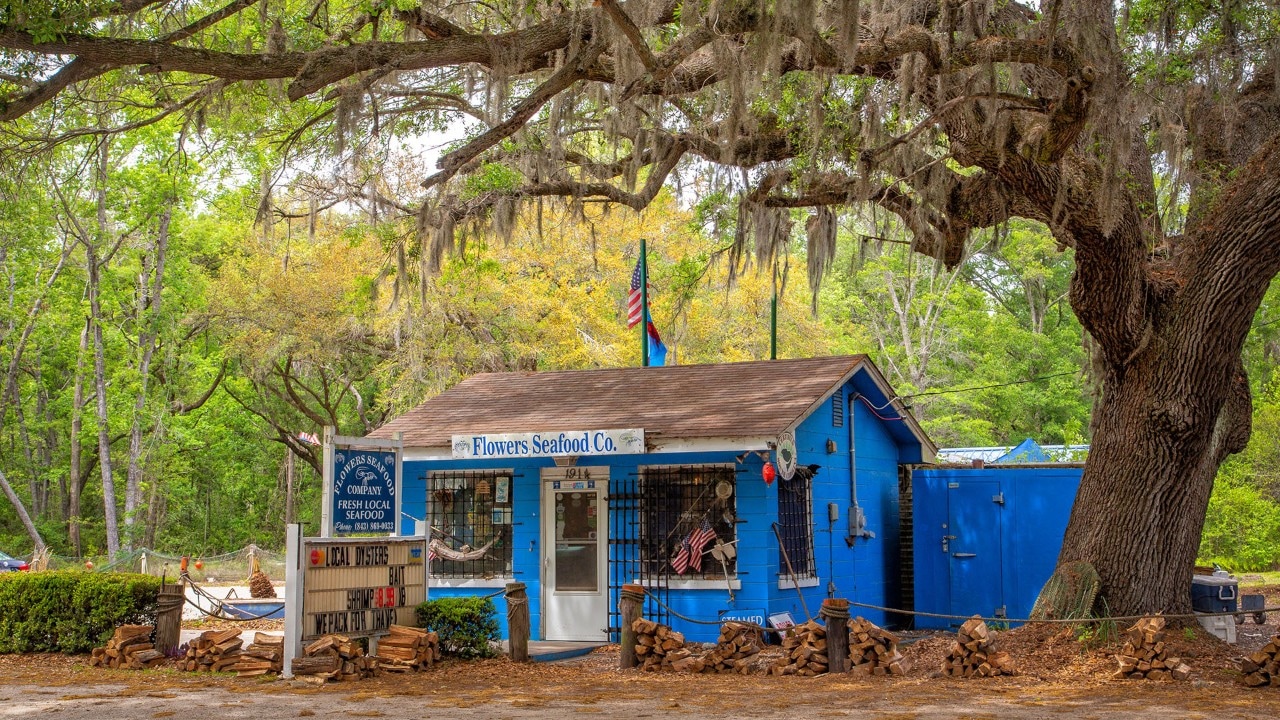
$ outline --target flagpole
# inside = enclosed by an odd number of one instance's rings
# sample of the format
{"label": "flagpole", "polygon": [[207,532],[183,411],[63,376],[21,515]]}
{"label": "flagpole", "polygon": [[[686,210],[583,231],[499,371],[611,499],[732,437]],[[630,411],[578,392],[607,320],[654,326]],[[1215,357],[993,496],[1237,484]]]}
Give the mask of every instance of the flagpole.
{"label": "flagpole", "polygon": [[649,367],[648,331],[647,327],[649,320],[647,293],[647,260],[646,239],[640,238],[640,263],[641,273],[640,282],[642,319],[639,324],[640,328],[642,367]]}
{"label": "flagpole", "polygon": [[770,360],[777,360],[777,307],[778,299],[777,276],[777,261],[775,256],[773,267],[771,310],[770,337]]}

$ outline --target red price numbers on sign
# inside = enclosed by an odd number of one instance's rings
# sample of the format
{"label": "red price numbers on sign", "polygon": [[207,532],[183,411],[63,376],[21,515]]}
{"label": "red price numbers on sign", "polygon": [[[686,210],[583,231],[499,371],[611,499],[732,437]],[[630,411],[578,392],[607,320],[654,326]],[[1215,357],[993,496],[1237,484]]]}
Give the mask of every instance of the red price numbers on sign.
{"label": "red price numbers on sign", "polygon": [[397,606],[397,592],[395,587],[385,587],[375,588],[373,603],[376,608],[388,608]]}

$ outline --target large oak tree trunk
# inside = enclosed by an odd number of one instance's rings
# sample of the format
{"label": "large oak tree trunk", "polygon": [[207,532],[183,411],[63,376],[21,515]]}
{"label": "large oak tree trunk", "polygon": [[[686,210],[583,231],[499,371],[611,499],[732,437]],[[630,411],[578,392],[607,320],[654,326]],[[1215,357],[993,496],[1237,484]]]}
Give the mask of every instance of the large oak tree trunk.
{"label": "large oak tree trunk", "polygon": [[[1175,358],[1152,358],[1120,375],[1111,375],[1095,409],[1091,449],[1069,524],[1059,562],[1088,561],[1098,570],[1106,605],[1098,610],[1123,615],[1151,612],[1180,613],[1190,611],[1190,581],[1208,501],[1219,462],[1229,453],[1241,450],[1248,437],[1249,419],[1229,386],[1248,388],[1242,375],[1227,374],[1218,369],[1193,368],[1189,371],[1204,374],[1205,385],[1215,386],[1195,397],[1171,398],[1163,388],[1171,384],[1161,376],[1184,370]],[[1198,408],[1191,425],[1181,430],[1170,427],[1164,410],[1180,400]]]}
{"label": "large oak tree trunk", "polygon": [[1116,272],[1126,264],[1113,261],[1125,251],[1121,243],[1081,245],[1072,290],[1073,307],[1101,348],[1102,392],[1094,411],[1091,449],[1058,562],[1089,561],[1099,573],[1107,613],[1125,615],[1157,611],[1184,612],[1190,609],[1190,579],[1214,478],[1223,459],[1246,447],[1251,427],[1251,398],[1241,359],[1244,340],[1271,279],[1280,268],[1280,141],[1279,137],[1260,149],[1182,242],[1178,253],[1168,260],[1140,256],[1130,272]]}

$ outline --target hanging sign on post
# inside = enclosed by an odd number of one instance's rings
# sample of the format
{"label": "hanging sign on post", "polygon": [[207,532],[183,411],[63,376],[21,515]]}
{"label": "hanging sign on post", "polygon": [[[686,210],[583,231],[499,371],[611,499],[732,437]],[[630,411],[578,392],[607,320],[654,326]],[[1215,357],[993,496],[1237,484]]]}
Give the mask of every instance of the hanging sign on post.
{"label": "hanging sign on post", "polygon": [[395,533],[396,525],[395,507],[397,490],[396,453],[345,448],[335,451],[333,498],[334,507],[333,520],[334,533],[340,535],[363,533]]}
{"label": "hanging sign on post", "polygon": [[396,535],[401,505],[400,491],[402,442],[398,439],[390,441],[333,436],[327,427],[325,433],[325,494],[322,512],[322,537],[361,535]]}

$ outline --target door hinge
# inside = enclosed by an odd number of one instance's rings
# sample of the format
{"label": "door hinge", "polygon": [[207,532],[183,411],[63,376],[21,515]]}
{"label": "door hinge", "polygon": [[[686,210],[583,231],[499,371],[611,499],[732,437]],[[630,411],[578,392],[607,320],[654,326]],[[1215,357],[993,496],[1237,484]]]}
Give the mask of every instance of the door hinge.
{"label": "door hinge", "polygon": [[991,497],[993,502],[1002,506],[1005,504],[1005,500],[1003,492],[1001,492],[996,495]]}

